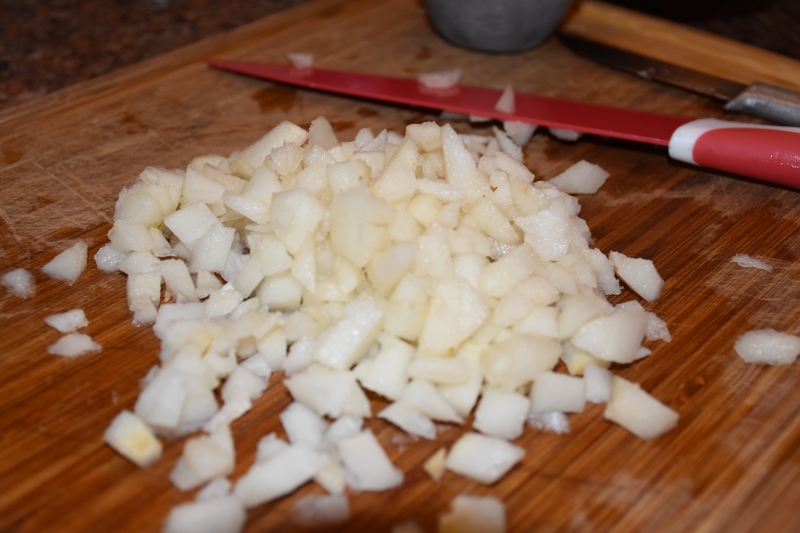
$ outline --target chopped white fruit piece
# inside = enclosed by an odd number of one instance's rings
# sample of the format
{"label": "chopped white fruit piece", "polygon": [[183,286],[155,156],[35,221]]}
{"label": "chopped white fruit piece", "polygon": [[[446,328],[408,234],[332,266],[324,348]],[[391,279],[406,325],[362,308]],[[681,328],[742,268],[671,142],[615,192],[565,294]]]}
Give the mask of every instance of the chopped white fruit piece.
{"label": "chopped white fruit piece", "polygon": [[230,496],[217,499],[180,504],[172,509],[164,525],[163,533],[238,533],[243,530],[247,516],[244,508],[237,498]]}
{"label": "chopped white fruit piece", "polygon": [[238,162],[253,169],[259,166],[264,162],[266,157],[275,149],[285,144],[301,144],[308,139],[308,132],[302,128],[288,121],[283,121],[266,134],[259,140],[241,152],[237,154],[233,162]]}
{"label": "chopped white fruit piece", "polygon": [[529,425],[535,429],[541,430],[558,434],[564,434],[569,433],[571,429],[569,420],[565,413],[554,411],[541,413],[531,412],[528,418]]}
{"label": "chopped white fruit piece", "polygon": [[195,498],[197,502],[209,501],[230,496],[232,487],[232,483],[226,478],[216,478],[208,483],[197,493]]}
{"label": "chopped white fruit piece", "polygon": [[468,361],[458,358],[425,357],[425,358],[418,357],[408,366],[408,376],[411,378],[417,378],[425,380],[438,385],[459,385],[465,383],[470,379],[471,371]]}
{"label": "chopped white fruit piece", "polygon": [[254,463],[245,475],[240,478],[235,487],[234,494],[248,509],[273,500],[292,492],[310,480],[329,462],[329,458],[325,455],[305,447],[292,445],[263,462]]}
{"label": "chopped white fruit piece", "polygon": [[502,388],[506,390],[514,390],[529,383],[542,373],[551,370],[558,364],[562,349],[561,344],[554,340],[533,337],[525,335],[517,335],[505,340],[500,341],[486,349],[480,354],[480,363],[483,374],[487,382],[490,386]]}
{"label": "chopped white fruit piece", "polygon": [[66,312],[48,316],[44,320],[46,324],[62,333],[70,333],[80,328],[88,326],[88,321],[83,310],[81,309],[75,309]]}
{"label": "chopped white fruit piece", "polygon": [[475,433],[466,433],[452,446],[445,462],[447,469],[476,481],[489,485],[494,483],[507,473],[526,453],[523,449],[499,438],[486,436]]}
{"label": "chopped white fruit piece", "polygon": [[603,360],[625,364],[640,358],[640,348],[646,332],[648,321],[647,313],[642,308],[616,308],[613,314],[597,318],[587,323],[572,337],[571,342],[577,347],[586,351]]}
{"label": "chopped white fruit piece", "polygon": [[515,111],[515,95],[513,90],[511,86],[508,86],[503,92],[493,108],[498,111],[504,113],[513,114]]}
{"label": "chopped white fruit piece", "polygon": [[287,55],[293,67],[298,68],[309,68],[313,67],[314,56],[313,54],[296,52],[288,52]]}
{"label": "chopped white fruit piece", "polygon": [[646,392],[638,385],[617,376],[613,377],[611,398],[606,407],[604,414],[605,418],[618,424],[643,439],[648,440],[655,438],[671,430],[677,425],[679,418],[678,413],[666,406]]}
{"label": "chopped white fruit piece", "polygon": [[438,389],[440,393],[456,410],[459,415],[466,418],[472,410],[477,401],[483,381],[483,377],[480,366],[480,354],[483,347],[474,343],[466,343],[459,351],[455,357],[465,361],[470,371],[470,376],[468,380],[462,384],[458,385],[440,385]]}
{"label": "chopped white fruit piece", "polygon": [[227,476],[233,472],[235,461],[233,439],[228,426],[221,426],[213,431],[210,435],[203,435],[189,439],[185,443],[183,453],[170,474],[170,479],[174,485],[183,491],[194,489],[216,478]]}
{"label": "chopped white fruit piece", "polygon": [[570,375],[583,375],[587,366],[592,365],[602,366],[606,368],[610,367],[612,363],[598,358],[586,351],[576,347],[568,340],[563,343],[564,352],[562,354],[561,359],[565,364]]}
{"label": "chopped white fruit piece", "polygon": [[158,273],[160,273],[165,284],[167,293],[169,297],[178,303],[193,302],[199,301],[196,292],[196,288],[192,279],[186,263],[179,259],[167,259],[161,261],[158,265]]}
{"label": "chopped white fruit piece", "polygon": [[267,383],[260,377],[247,368],[244,363],[237,366],[229,375],[221,389],[221,397],[226,402],[240,400],[253,401],[260,397],[267,387]]}
{"label": "chopped white fruit piece", "polygon": [[278,437],[273,431],[261,438],[257,444],[256,455],[255,462],[263,462],[286,450],[291,445]]}
{"label": "chopped white fruit piece", "polygon": [[437,89],[444,89],[452,87],[458,84],[461,76],[461,69],[455,69],[453,70],[425,73],[419,74],[418,79],[419,83],[428,88]]}
{"label": "chopped white fruit piece", "polygon": [[166,435],[178,435],[190,433],[205,424],[219,409],[212,390],[203,377],[182,370],[175,364],[159,369],[145,387],[135,403],[135,413],[158,433]]}
{"label": "chopped white fruit piece", "polygon": [[209,231],[213,227],[218,223],[217,219],[205,203],[199,203],[189,206],[185,206],[166,217],[164,223],[181,242],[191,250],[194,243]]}
{"label": "chopped white fruit piece", "polygon": [[416,170],[419,155],[418,148],[413,139],[407,138],[402,143],[399,148],[383,167],[381,174],[376,177],[372,187],[373,193],[377,196],[394,203],[410,199],[417,189]]}
{"label": "chopped white fruit piece", "polygon": [[356,490],[367,491],[381,491],[396,487],[403,484],[404,474],[393,465],[373,434],[370,430],[365,430],[355,436],[338,440],[337,447],[345,467],[348,486]]}
{"label": "chopped white fruit piece", "polygon": [[320,415],[327,415],[337,419],[343,413],[345,405],[357,384],[354,374],[348,371],[336,371],[320,365],[311,365],[309,368],[286,379],[284,383],[294,399],[312,408]]}
{"label": "chopped white fruit piece", "polygon": [[537,125],[527,123],[519,121],[503,121],[503,128],[506,133],[517,145],[522,146],[528,143],[538,127]]}
{"label": "chopped white fruit piece", "polygon": [[521,436],[530,408],[530,401],[524,395],[500,389],[490,388],[483,392],[475,414],[473,427],[482,433],[506,439],[513,439]]}
{"label": "chopped white fruit piece", "polygon": [[276,193],[272,196],[271,215],[271,222],[273,230],[290,254],[296,254],[307,239],[313,234],[324,215],[324,209],[316,198],[304,188],[296,188]]}
{"label": "chopped white fruit piece", "polygon": [[581,412],[585,408],[586,398],[584,379],[553,372],[545,372],[536,377],[531,390],[531,411],[538,413],[555,411],[564,412]]}
{"label": "chopped white fruit piece", "polygon": [[755,268],[767,271],[768,272],[772,272],[773,268],[772,266],[762,261],[753,258],[746,254],[737,254],[729,261],[736,263],[740,266],[747,268]]}
{"label": "chopped white fruit piece", "polygon": [[309,336],[300,339],[292,344],[283,364],[283,370],[286,376],[290,377],[303,371],[313,362],[313,352],[315,344],[315,339]]}
{"label": "chopped white fruit piece", "polygon": [[303,445],[312,448],[319,448],[323,442],[323,436],[327,428],[327,424],[325,420],[315,412],[304,405],[297,402],[292,402],[280,415],[280,419],[283,427],[292,445]]}
{"label": "chopped white fruit piece", "polygon": [[489,185],[482,172],[478,169],[476,164],[462,140],[448,123],[441,128],[442,146],[445,164],[445,180],[451,185],[458,187],[469,197],[482,197],[489,196],[491,192]]}
{"label": "chopped white fruit piece", "polygon": [[400,401],[406,405],[435,420],[445,422],[462,423],[463,419],[454,408],[441,394],[434,385],[427,381],[419,379],[415,379],[410,382],[401,395]]}
{"label": "chopped white fruit piece", "polygon": [[115,250],[111,244],[106,244],[100,248],[94,257],[97,268],[104,272],[114,272],[118,270],[118,266],[127,256],[127,254],[123,252]]}
{"label": "chopped white fruit piece", "polygon": [[339,440],[357,435],[362,431],[363,421],[361,418],[351,415],[343,415],[335,420],[328,428],[324,436],[324,442],[328,445],[335,445]]}
{"label": "chopped white fruit piece", "polygon": [[490,314],[490,310],[483,300],[480,294],[465,281],[456,279],[449,279],[439,283],[436,287],[424,325],[419,338],[419,350],[424,353],[428,353],[436,355],[445,355],[456,349],[474,333],[486,320]]}
{"label": "chopped white fruit piece", "polygon": [[314,359],[336,370],[346,370],[350,368],[364,357],[370,347],[375,341],[381,328],[383,313],[374,301],[362,299],[352,311],[333,326],[321,333],[315,345],[314,352]]}
{"label": "chopped white fruit piece", "polygon": [[414,350],[413,346],[390,335],[384,333],[378,337],[381,347],[376,356],[369,360],[369,365],[364,374],[358,377],[359,381],[364,388],[375,392],[391,400],[398,400],[408,381],[407,370],[414,355]]}
{"label": "chopped white fruit piece", "polygon": [[420,124],[410,124],[406,126],[406,135],[413,139],[418,146],[425,152],[434,152],[442,149],[440,127],[436,122],[430,121]]}
{"label": "chopped white fruit piece", "polygon": [[160,260],[149,252],[132,252],[129,254],[125,255],[124,259],[117,264],[117,269],[127,275],[155,272],[159,269]]}
{"label": "chopped white fruit piece", "polygon": [[490,496],[476,496],[461,494],[452,499],[450,512],[440,515],[438,525],[438,533],[505,533],[507,526],[506,512],[504,503],[498,499]]}
{"label": "chopped white fruit piece", "polygon": [[201,271],[216,272],[222,272],[225,268],[230,251],[234,241],[236,232],[234,228],[227,228],[220,224],[216,224],[211,227],[207,233],[197,239],[191,249],[191,256],[188,266],[189,270],[194,273]]}
{"label": "chopped white fruit piece", "polygon": [[788,334],[768,328],[766,329],[754,330],[746,332],[737,339],[734,345],[735,352],[745,361],[751,363],[763,363],[775,365],[785,365],[793,363],[800,353],[800,337]]}
{"label": "chopped white fruit piece", "polygon": [[294,502],[291,515],[291,522],[302,527],[311,528],[326,527],[344,522],[350,517],[350,509],[347,497],[343,495],[311,495],[303,497]]}
{"label": "chopped white fruit piece", "polygon": [[644,299],[651,302],[657,299],[660,295],[664,285],[664,281],[658,273],[651,260],[636,258],[630,258],[618,252],[610,252],[609,257],[617,274],[621,280]]}
{"label": "chopped white fruit piece", "polygon": [[48,353],[65,357],[76,357],[88,353],[102,351],[102,346],[92,340],[90,336],[83,334],[73,333],[66,335],[53,344],[48,347]]}
{"label": "chopped white fruit piece", "polygon": [[55,279],[63,280],[72,283],[77,279],[87,266],[87,247],[86,243],[79,240],[76,244],[60,253],[48,263],[41,268],[42,272]]}
{"label": "chopped white fruit piece", "polygon": [[265,385],[267,384],[272,372],[269,362],[257,352],[255,355],[249,357],[241,363],[241,365],[255,375],[263,380]]}
{"label": "chopped white fruit piece", "polygon": [[647,314],[648,319],[646,332],[645,336],[648,341],[663,340],[666,342],[671,342],[672,338],[668,328],[667,324],[654,313],[649,311]]}
{"label": "chopped white fruit piece", "polygon": [[548,129],[551,134],[558,139],[566,141],[575,141],[579,139],[582,135],[580,132],[573,130],[561,128],[550,127]]}
{"label": "chopped white fruit piece", "polygon": [[330,494],[335,495],[344,494],[347,484],[345,472],[342,466],[336,462],[330,462],[313,477],[314,481]]}
{"label": "chopped white fruit piece", "polygon": [[386,420],[401,428],[408,433],[432,440],[436,438],[436,427],[432,420],[423,414],[402,402],[394,402],[378,413],[378,417]]}
{"label": "chopped white fruit piece", "polygon": [[447,450],[443,447],[441,447],[423,463],[423,469],[430,477],[436,481],[440,481],[443,476],[446,469],[445,464],[447,454]]}
{"label": "chopped white fruit piece", "polygon": [[586,366],[584,373],[584,381],[586,393],[586,401],[594,403],[607,403],[611,397],[612,383],[613,375],[608,369],[597,365],[591,364]]}
{"label": "chopped white fruit piece", "polygon": [[618,279],[616,278],[613,266],[608,258],[599,250],[595,248],[584,248],[580,250],[584,258],[589,264],[595,272],[598,292],[604,295],[613,295],[620,294],[621,288]]}
{"label": "chopped white fruit piece", "polygon": [[585,324],[594,319],[603,316],[612,314],[615,308],[604,298],[594,293],[586,293],[584,294],[566,295],[559,301],[558,306],[560,311],[558,317],[558,335],[560,339],[566,339],[575,335]]}
{"label": "chopped white fruit piece", "polygon": [[600,167],[584,160],[581,160],[548,182],[554,185],[563,192],[570,194],[594,194],[605,182],[610,174]]}
{"label": "chopped white fruit piece", "polygon": [[132,412],[124,410],[116,416],[104,433],[104,439],[112,448],[137,465],[143,468],[157,461],[162,455],[162,444],[144,422]]}
{"label": "chopped white fruit piece", "polygon": [[34,295],[36,285],[34,276],[25,269],[19,268],[10,271],[0,277],[0,283],[11,293],[24,298],[30,297]]}

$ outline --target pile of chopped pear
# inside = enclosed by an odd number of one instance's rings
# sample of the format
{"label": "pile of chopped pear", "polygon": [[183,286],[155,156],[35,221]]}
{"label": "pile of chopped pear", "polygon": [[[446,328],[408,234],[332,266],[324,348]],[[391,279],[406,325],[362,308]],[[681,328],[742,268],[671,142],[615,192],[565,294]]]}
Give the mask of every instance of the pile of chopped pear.
{"label": "pile of chopped pear", "polygon": [[[346,491],[382,491],[402,486],[404,478],[363,420],[374,415],[421,439],[436,439],[440,423],[461,425],[473,413],[474,423],[449,450],[439,450],[424,466],[436,478],[445,470],[492,485],[523,459],[526,450],[512,442],[529,426],[567,432],[568,414],[582,411],[587,402],[606,403],[605,417],[644,439],[653,439],[675,427],[679,415],[634,384],[612,374],[608,367],[630,364],[649,355],[643,340],[670,340],[665,323],[634,300],[612,306],[605,295],[621,293],[618,277],[648,302],[659,297],[664,283],[651,262],[595,249],[577,199],[533,175],[522,162],[522,151],[501,128],[490,136],[460,135],[450,126],[431,122],[407,126],[405,136],[362,129],[353,141],[340,142],[326,119],[320,117],[306,129],[284,121],[250,147],[226,157],[213,154],[195,158],[184,171],[149,167],[119,195],[109,242],[94,256],[99,269],[127,275],[127,302],[136,324],[151,324],[162,346],[133,410],[122,411],[105,433],[109,445],[142,468],[162,457],[162,438],[192,434],[169,478],[183,492],[203,487],[194,501],[176,507],[165,522],[165,532],[238,531],[245,525],[247,509],[275,500],[313,480],[336,499],[307,501],[297,514],[304,520],[347,519]],[[271,374],[281,372],[294,402],[279,416],[288,440],[271,433],[260,440],[256,460],[244,476],[232,482],[236,451],[229,427],[265,392]],[[598,167],[582,161],[553,182],[580,192],[582,179],[594,190],[609,176]],[[469,505],[455,505],[444,525],[470,516]],[[391,403],[376,414],[365,391],[371,391]],[[493,523],[505,523],[504,512],[488,501]]]}

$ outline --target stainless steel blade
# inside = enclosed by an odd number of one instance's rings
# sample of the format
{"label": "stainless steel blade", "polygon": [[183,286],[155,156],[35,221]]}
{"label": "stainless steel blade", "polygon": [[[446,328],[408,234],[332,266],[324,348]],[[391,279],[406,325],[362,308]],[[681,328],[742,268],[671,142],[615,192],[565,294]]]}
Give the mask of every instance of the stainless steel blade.
{"label": "stainless steel blade", "polygon": [[732,100],[746,89],[745,85],[689,69],[667,63],[631,52],[611,47],[573,35],[561,33],[559,37],[563,44],[577,53],[605,65],[631,73],[645,79],[653,80],[671,85],[725,101]]}

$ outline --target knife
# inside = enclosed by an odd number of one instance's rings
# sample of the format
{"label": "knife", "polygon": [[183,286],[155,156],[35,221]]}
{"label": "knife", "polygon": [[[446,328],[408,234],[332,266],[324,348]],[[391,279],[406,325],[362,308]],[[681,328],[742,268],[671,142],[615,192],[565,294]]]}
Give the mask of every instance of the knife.
{"label": "knife", "polygon": [[564,45],[578,54],[610,67],[631,73],[639,77],[664,83],[727,102],[724,107],[725,111],[739,112],[757,116],[783,125],[800,126],[800,93],[764,83],[755,83],[749,86],[661,61],[624,50],[612,47],[571,34],[560,33],[559,38]]}
{"label": "knife", "polygon": [[694,120],[690,118],[600,105],[521,93],[515,93],[515,113],[500,112],[494,108],[503,92],[493,89],[462,85],[441,89],[427,88],[414,79],[383,76],[315,68],[298,69],[287,65],[220,61],[207,61],[210,66],[241,74],[316,90],[407,105],[478,115],[501,120],[516,120],[542,126],[559,128],[668,147],[670,156],[677,160],[800,189],[800,128],[749,124],[711,119]]}

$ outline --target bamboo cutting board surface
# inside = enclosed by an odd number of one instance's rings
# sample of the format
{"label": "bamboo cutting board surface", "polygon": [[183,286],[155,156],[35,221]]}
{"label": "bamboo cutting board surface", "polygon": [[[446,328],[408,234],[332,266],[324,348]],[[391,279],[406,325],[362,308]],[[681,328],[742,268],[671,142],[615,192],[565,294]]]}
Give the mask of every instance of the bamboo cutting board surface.
{"label": "bamboo cutting board surface", "polygon": [[[525,54],[491,55],[461,50],[441,40],[428,26],[420,3],[407,0],[320,0],[0,114],[0,273],[22,266],[37,275],[37,295],[27,301],[0,291],[0,370],[4,380],[0,397],[0,532],[158,531],[170,508],[194,497],[171,487],[167,476],[182,451],[183,438],[167,442],[163,459],[149,469],[138,469],[104,445],[101,435],[115,414],[134,405],[140,380],[157,361],[158,343],[149,328],[133,326],[126,308],[124,276],[99,273],[90,257],[105,243],[118,191],[149,165],[183,169],[194,156],[243,149],[284,119],[306,126],[319,115],[327,116],[341,140],[351,140],[362,126],[403,132],[405,125],[438,118],[429,112],[313,93],[210,70],[201,61],[206,57],[282,62],[293,51],[314,53],[317,66],[413,77],[421,72],[462,68],[462,82],[697,117],[725,117],[718,103],[611,71],[573,55],[553,40]],[[420,464],[440,446],[452,444],[464,430],[445,429],[437,442],[411,441],[381,420],[367,421],[406,478],[399,490],[350,495],[352,518],[340,531],[388,531],[392,524],[412,518],[430,532],[457,493],[496,495],[506,502],[510,531],[799,531],[800,519],[800,365],[770,367],[745,364],[731,349],[736,336],[750,329],[770,327],[798,335],[800,193],[669,162],[664,150],[591,138],[568,144],[539,131],[525,148],[526,163],[540,179],[548,179],[583,158],[612,173],[599,193],[579,199],[598,248],[653,260],[666,282],[662,298],[646,306],[667,322],[674,340],[651,344],[652,356],[615,372],[635,382],[682,415],[677,429],[648,443],[603,420],[601,405],[570,417],[572,432],[559,436],[527,429],[515,442],[528,450],[522,462],[496,485],[487,488],[448,472],[438,484],[423,472]],[[275,375],[268,390],[247,415],[232,425],[237,453],[236,479],[251,465],[257,440],[270,431],[282,432],[277,416],[291,400]],[[78,307],[85,310],[91,325],[85,330],[104,347],[103,352],[70,360],[48,355],[46,350],[60,335],[43,324],[44,316]],[[624,26],[628,40],[641,21],[635,14],[586,1],[566,25],[583,33]],[[90,266],[72,286],[45,277],[38,268],[80,238],[89,244]],[[250,510],[247,531],[295,531],[288,518],[295,498],[322,491],[311,483],[290,497]],[[713,63],[738,58],[739,46],[710,36],[718,56],[694,61]],[[745,253],[774,265],[774,272],[742,268],[729,261],[736,253]],[[488,130],[458,123],[460,132],[484,133]],[[649,29],[646,46],[663,47]],[[626,289],[613,303],[636,298]],[[674,42],[678,25],[664,34]],[[386,404],[375,397],[373,411]]]}

